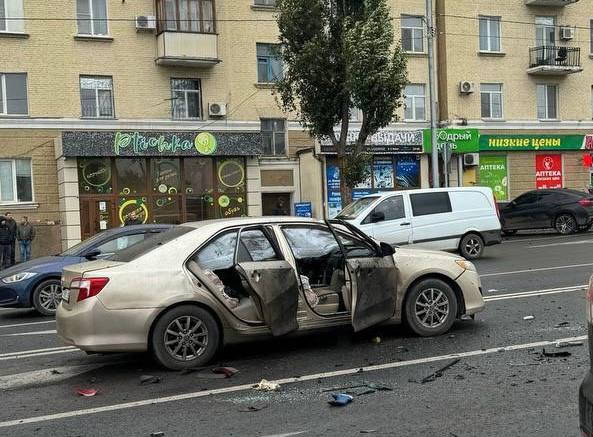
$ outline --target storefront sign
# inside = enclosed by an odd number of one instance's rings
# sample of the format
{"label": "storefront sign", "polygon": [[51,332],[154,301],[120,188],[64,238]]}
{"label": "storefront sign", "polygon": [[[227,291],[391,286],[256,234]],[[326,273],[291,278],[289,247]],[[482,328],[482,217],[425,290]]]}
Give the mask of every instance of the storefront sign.
{"label": "storefront sign", "polygon": [[328,164],[326,168],[326,178],[327,188],[328,204],[327,203],[329,219],[336,216],[342,208],[341,205],[340,182],[340,171],[337,165]]}
{"label": "storefront sign", "polygon": [[[479,133],[478,129],[437,129],[437,146],[440,153],[446,145],[448,146],[452,153],[456,153],[460,154],[465,153],[479,152]],[[431,133],[430,129],[424,129],[424,151],[430,154],[432,150]]]}
{"label": "storefront sign", "polygon": [[482,186],[490,187],[493,191],[497,201],[504,201],[508,200],[508,186],[507,163],[507,158],[503,155],[481,155],[479,168],[480,184]]}
{"label": "storefront sign", "polygon": [[262,137],[260,132],[215,132],[173,131],[168,132],[154,131],[71,131],[62,133],[63,154],[67,157],[81,157],[120,156],[127,157],[150,156],[251,156],[262,155]]}
{"label": "storefront sign", "polygon": [[417,156],[402,156],[397,158],[396,167],[396,181],[398,187],[408,189],[420,187],[420,162]]}
{"label": "storefront sign", "polygon": [[562,154],[547,154],[545,155],[536,155],[536,189],[553,189],[562,188]]}
{"label": "storefront sign", "polygon": [[294,206],[295,216],[300,217],[312,217],[312,206],[311,202],[296,202],[298,203],[294,203]]}
{"label": "storefront sign", "polygon": [[591,140],[589,135],[537,135],[520,134],[516,135],[481,135],[479,141],[480,151],[527,151],[550,150],[576,150],[593,148],[593,140]]}
{"label": "storefront sign", "polygon": [[[392,130],[384,129],[368,137],[366,143],[366,149],[369,153],[378,154],[418,153],[422,153],[423,139],[422,130]],[[324,138],[320,143],[321,148],[320,154],[336,154],[334,146],[329,138]],[[347,140],[347,144],[352,145],[356,143],[360,131],[352,129],[348,131]],[[339,131],[335,134],[339,137]]]}

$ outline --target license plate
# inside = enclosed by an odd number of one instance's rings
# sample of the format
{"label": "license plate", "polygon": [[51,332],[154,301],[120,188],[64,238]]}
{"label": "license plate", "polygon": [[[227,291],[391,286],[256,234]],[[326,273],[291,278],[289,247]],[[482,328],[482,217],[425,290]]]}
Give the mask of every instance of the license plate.
{"label": "license plate", "polygon": [[63,289],[62,292],[62,300],[66,302],[67,303],[69,303],[70,295],[70,290],[68,289]]}

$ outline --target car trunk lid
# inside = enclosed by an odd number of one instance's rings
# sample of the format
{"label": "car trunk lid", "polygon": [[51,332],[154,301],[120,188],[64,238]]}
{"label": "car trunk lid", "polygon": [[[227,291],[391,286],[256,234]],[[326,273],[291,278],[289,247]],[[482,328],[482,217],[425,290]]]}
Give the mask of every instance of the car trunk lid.
{"label": "car trunk lid", "polygon": [[120,265],[125,263],[107,260],[98,260],[95,261],[72,265],[64,268],[62,278],[62,306],[66,309],[72,309],[78,302],[78,296],[79,290],[76,288],[71,288],[72,281],[78,278],[86,278],[91,272],[93,277],[101,275],[96,272]]}

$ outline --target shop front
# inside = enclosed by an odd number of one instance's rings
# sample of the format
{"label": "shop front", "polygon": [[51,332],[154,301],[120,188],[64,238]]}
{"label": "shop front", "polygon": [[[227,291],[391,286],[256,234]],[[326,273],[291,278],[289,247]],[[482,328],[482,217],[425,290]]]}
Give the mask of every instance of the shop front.
{"label": "shop front", "polygon": [[62,152],[67,161],[75,160],[79,198],[80,233],[82,240],[102,230],[123,225],[134,215],[143,223],[165,223],[176,224],[191,221],[246,216],[249,212],[247,166],[258,162],[253,157],[261,153],[261,134],[254,132],[243,133],[215,132],[135,132],[105,131],[95,132],[77,131],[62,133]]}
{"label": "shop front", "polygon": [[[352,193],[353,200],[365,195],[379,192],[419,188],[428,186],[428,159],[423,153],[423,137],[422,130],[382,130],[367,139],[367,150],[372,156],[372,160],[367,170],[368,177],[353,188]],[[333,145],[328,141],[322,141],[320,145],[320,154],[325,156],[325,174],[326,210],[329,217],[334,217],[342,208],[342,202],[340,192],[340,173],[337,158]],[[358,130],[350,130],[348,136],[348,143],[353,144],[358,136]]]}

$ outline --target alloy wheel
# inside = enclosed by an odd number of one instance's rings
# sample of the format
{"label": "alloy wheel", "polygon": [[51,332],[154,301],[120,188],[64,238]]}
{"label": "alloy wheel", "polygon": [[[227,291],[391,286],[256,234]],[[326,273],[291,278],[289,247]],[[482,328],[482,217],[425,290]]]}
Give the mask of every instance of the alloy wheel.
{"label": "alloy wheel", "polygon": [[440,290],[435,288],[430,288],[422,291],[418,296],[415,303],[415,312],[417,320],[425,327],[430,328],[435,328],[443,324],[446,320],[449,314],[450,309],[449,300],[446,294]]}
{"label": "alloy wheel", "polygon": [[47,285],[40,290],[39,295],[39,304],[46,310],[50,312],[55,312],[59,303],[60,303],[62,294],[62,287],[58,284],[53,283]]}
{"label": "alloy wheel", "polygon": [[481,248],[481,240],[480,242],[478,238],[469,238],[465,243],[465,252],[469,255],[473,257],[477,256],[480,254]]}
{"label": "alloy wheel", "polygon": [[192,316],[182,316],[173,320],[167,327],[164,334],[164,342],[165,348],[169,355],[177,360],[184,361],[191,361],[203,354],[208,344],[208,330],[205,324],[199,318]]}
{"label": "alloy wheel", "polygon": [[574,218],[570,215],[560,215],[556,220],[556,230],[562,234],[570,234],[576,232],[576,222]]}

